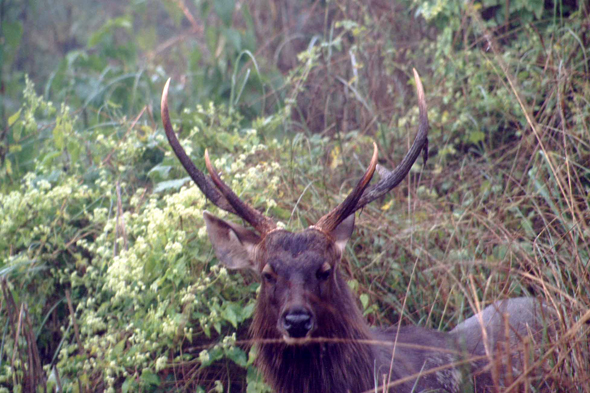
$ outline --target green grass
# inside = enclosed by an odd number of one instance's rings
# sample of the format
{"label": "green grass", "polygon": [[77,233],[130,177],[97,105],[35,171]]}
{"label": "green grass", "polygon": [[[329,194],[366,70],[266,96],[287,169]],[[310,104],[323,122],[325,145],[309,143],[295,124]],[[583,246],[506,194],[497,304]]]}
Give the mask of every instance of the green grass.
{"label": "green grass", "polygon": [[[101,389],[154,391],[171,390],[264,391],[245,343],[257,286],[256,277],[219,269],[200,218],[203,208],[217,212],[190,183],[165,141],[159,117],[160,90],[168,76],[173,76],[170,98],[173,120],[184,145],[202,170],[205,147],[236,192],[295,231],[304,228],[342,200],[369,162],[371,139],[379,144],[381,164],[391,169],[403,157],[415,132],[417,109],[409,70],[418,67],[425,87],[431,125],[428,163],[419,160],[401,186],[361,211],[342,269],[362,302],[367,320],[373,325],[412,324],[447,331],[495,300],[519,296],[542,297],[559,312],[560,339],[545,351],[549,367],[544,374],[559,392],[586,392],[590,374],[588,341],[590,313],[590,94],[586,5],[561,2],[539,13],[526,2],[514,3],[506,20],[504,3],[461,7],[454,2],[389,5],[348,1],[341,7],[334,3],[293,6],[299,25],[264,2],[243,5],[242,16],[227,17],[231,1],[199,9],[135,5],[125,10],[118,31],[97,27],[79,52],[68,52],[50,76],[30,69],[38,88],[26,87],[20,68],[4,66],[2,75],[13,75],[3,96],[3,130],[1,135],[0,266],[0,386],[17,389],[35,385],[62,386],[68,391]],[[503,391],[535,391],[538,381],[526,379]],[[205,30],[174,23],[185,19],[188,11]],[[148,31],[154,20],[164,21],[156,33]],[[412,7],[429,20],[415,20]]]}

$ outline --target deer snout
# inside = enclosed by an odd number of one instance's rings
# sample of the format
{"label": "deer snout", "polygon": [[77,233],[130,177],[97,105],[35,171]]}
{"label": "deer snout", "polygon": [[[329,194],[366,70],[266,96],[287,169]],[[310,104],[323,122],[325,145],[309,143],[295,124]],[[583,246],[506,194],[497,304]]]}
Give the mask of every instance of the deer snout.
{"label": "deer snout", "polygon": [[281,328],[287,333],[290,338],[305,338],[314,327],[314,320],[310,311],[302,307],[296,307],[288,310],[284,313],[281,319]]}

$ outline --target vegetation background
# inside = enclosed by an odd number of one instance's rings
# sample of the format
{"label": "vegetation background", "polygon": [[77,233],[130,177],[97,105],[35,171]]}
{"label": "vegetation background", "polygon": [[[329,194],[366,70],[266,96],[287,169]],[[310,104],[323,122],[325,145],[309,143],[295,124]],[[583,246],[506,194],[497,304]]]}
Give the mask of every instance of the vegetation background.
{"label": "vegetation background", "polygon": [[[203,391],[268,392],[253,368],[247,330],[258,286],[254,275],[228,272],[217,264],[203,227],[202,212],[205,208],[223,216],[191,184],[167,145],[159,117],[160,93],[167,78],[172,76],[171,111],[183,144],[199,167],[207,147],[225,178],[240,195],[293,230],[304,228],[346,195],[370,159],[370,140],[379,142],[381,164],[391,168],[402,158],[414,135],[417,111],[410,69],[418,68],[425,86],[431,124],[429,161],[416,163],[406,181],[382,200],[363,210],[342,268],[367,318],[373,325],[414,324],[446,331],[495,299],[522,296],[543,297],[560,311],[561,340],[543,352],[555,392],[590,392],[588,323],[590,316],[590,11],[587,1],[558,0],[333,0],[329,1],[241,0],[1,0],[0,5],[0,391]],[[540,383],[529,374],[504,391],[533,391]]]}

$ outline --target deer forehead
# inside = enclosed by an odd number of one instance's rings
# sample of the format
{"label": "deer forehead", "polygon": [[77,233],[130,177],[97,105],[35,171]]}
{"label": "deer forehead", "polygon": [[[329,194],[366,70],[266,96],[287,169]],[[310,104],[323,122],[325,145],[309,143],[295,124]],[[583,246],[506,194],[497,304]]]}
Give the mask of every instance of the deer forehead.
{"label": "deer forehead", "polygon": [[294,233],[286,231],[279,231],[272,233],[265,238],[263,248],[262,256],[260,261],[263,265],[269,262],[278,273],[285,269],[295,270],[317,269],[326,261],[333,263],[336,261],[338,256],[333,241],[324,234],[315,230],[306,229],[302,232]]}

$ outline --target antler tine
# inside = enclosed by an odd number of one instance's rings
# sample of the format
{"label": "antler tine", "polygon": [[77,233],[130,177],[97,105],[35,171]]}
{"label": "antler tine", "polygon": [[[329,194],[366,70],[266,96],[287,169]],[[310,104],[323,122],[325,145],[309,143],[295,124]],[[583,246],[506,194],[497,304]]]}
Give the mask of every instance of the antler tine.
{"label": "antler tine", "polygon": [[406,176],[422,151],[424,162],[426,162],[428,153],[428,133],[429,125],[424,90],[418,72],[413,69],[418,99],[419,113],[419,130],[414,141],[407,154],[396,168],[387,174],[377,183],[368,187],[351,213],[363,208],[364,206],[387,193],[398,185]]}
{"label": "antler tine", "polygon": [[230,203],[238,215],[253,226],[258,232],[264,235],[276,228],[275,222],[271,219],[267,217],[239,198],[221,179],[212,165],[209,158],[208,151],[205,149],[205,160],[206,166],[212,180],[219,190],[224,196],[226,200]]}
{"label": "antler tine", "polygon": [[170,121],[168,105],[168,92],[171,79],[168,79],[163,90],[161,102],[161,115],[164,129],[170,145],[182,165],[189,175],[206,197],[214,204],[225,211],[235,214],[237,213],[232,206],[222,194],[217,190],[215,186],[192,162],[179,142],[173,129]]}
{"label": "antler tine", "polygon": [[369,183],[376,169],[378,157],[378,150],[377,145],[373,141],[374,152],[368,168],[353,190],[342,203],[318,220],[314,227],[324,232],[329,233],[334,229],[345,219],[356,211],[355,207]]}

